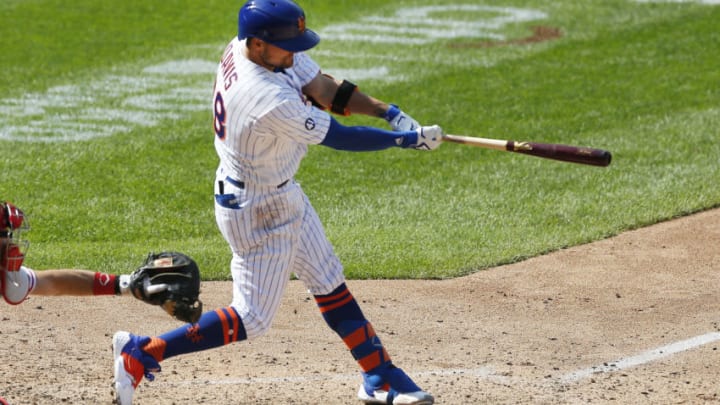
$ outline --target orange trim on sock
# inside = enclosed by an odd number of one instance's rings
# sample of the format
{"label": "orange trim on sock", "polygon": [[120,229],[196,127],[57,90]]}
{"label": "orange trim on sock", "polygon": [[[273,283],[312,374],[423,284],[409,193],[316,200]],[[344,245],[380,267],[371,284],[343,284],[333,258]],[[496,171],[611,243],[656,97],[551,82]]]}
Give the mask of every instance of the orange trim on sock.
{"label": "orange trim on sock", "polygon": [[376,336],[375,332],[371,324],[368,323],[362,327],[347,335],[343,339],[349,349],[351,350],[355,348],[364,342]]}
{"label": "orange trim on sock", "polygon": [[343,340],[350,351],[367,340],[366,332],[364,327],[361,327],[343,338]]}
{"label": "orange trim on sock", "polygon": [[318,304],[325,303],[331,301],[336,300],[342,297],[347,294],[349,294],[349,291],[350,290],[346,289],[336,294],[331,296],[321,297],[315,296],[315,299]]}
{"label": "orange trim on sock", "polygon": [[221,322],[223,330],[224,345],[226,345],[230,343],[229,334],[229,330],[230,328],[229,323],[227,317],[225,313],[222,309],[218,309],[214,311],[218,316]]}
{"label": "orange trim on sock", "polygon": [[376,336],[376,333],[371,323],[368,322],[365,326],[365,327],[367,330],[368,338],[371,338]]}
{"label": "orange trim on sock", "polygon": [[330,311],[347,304],[348,303],[354,299],[352,295],[348,293],[348,296],[342,300],[331,305],[323,306],[318,307],[320,308],[321,313],[324,313]]}
{"label": "orange trim on sock", "polygon": [[233,307],[229,307],[228,306],[227,311],[230,315],[232,321],[233,331],[231,342],[236,342],[238,339],[238,334],[240,327],[240,320],[238,314],[231,308]]}
{"label": "orange trim on sock", "polygon": [[150,341],[143,347],[141,349],[152,356],[157,362],[161,362],[164,358],[164,353],[166,349],[167,345],[166,341],[160,338],[156,337],[151,337]]}
{"label": "orange trim on sock", "polygon": [[367,356],[363,358],[358,360],[358,363],[363,371],[364,372],[368,372],[373,369],[382,364],[380,353],[376,351]]}

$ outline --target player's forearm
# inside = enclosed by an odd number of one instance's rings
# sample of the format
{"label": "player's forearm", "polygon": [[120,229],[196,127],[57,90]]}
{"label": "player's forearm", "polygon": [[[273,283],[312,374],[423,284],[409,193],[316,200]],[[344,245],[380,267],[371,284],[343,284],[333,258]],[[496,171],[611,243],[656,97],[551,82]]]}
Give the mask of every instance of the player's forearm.
{"label": "player's forearm", "polygon": [[[359,114],[382,118],[384,117],[390,106],[386,103],[362,92],[359,88],[355,87],[346,103],[338,109],[346,111],[351,114]],[[338,92],[343,82],[321,73],[307,85],[302,89],[306,94],[311,97],[319,104],[325,108],[331,109],[333,102],[337,100]]]}
{"label": "player's forearm", "polygon": [[391,147],[407,147],[411,144],[416,142],[417,138],[417,131],[394,132],[372,127],[362,126],[344,126],[331,117],[331,123],[327,134],[321,145],[330,147],[334,149],[348,151],[375,151],[387,149]]}
{"label": "player's forearm", "polygon": [[36,271],[37,283],[31,294],[34,295],[55,296],[62,295],[81,296],[100,295],[113,295],[122,293],[124,289],[120,288],[120,280],[121,276],[87,270],[67,269],[51,269],[53,270]]}
{"label": "player's forearm", "polygon": [[50,296],[57,295],[93,295],[93,288],[95,276],[95,272],[84,270],[59,269],[53,270],[36,271],[37,280],[37,284],[34,290],[32,291],[32,295],[46,295]]}
{"label": "player's forearm", "polygon": [[389,107],[389,105],[373,97],[359,91],[355,91],[349,100],[348,107],[352,114],[361,114],[379,118],[383,118]]}

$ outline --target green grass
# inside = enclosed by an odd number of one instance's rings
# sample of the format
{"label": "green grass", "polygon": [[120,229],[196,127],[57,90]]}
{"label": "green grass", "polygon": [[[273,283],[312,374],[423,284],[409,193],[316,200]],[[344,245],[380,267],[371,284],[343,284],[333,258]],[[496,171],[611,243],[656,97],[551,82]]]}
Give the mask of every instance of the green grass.
{"label": "green grass", "polygon": [[[526,45],[480,47],[478,38],[442,38],[420,45],[379,44],[343,42],[327,37],[310,54],[332,73],[333,69],[370,69],[383,65],[393,80],[356,79],[364,91],[399,105],[423,123],[438,123],[449,133],[600,147],[614,152],[610,168],[589,167],[451,144],[429,153],[393,149],[377,153],[348,153],[312,146],[297,177],[314,204],[349,278],[439,278],[454,277],[602,238],[683,215],[719,206],[720,62],[719,7],[687,3],[641,4],[628,1],[489,1],[483,4],[536,9],[548,15],[544,20],[510,24],[497,31],[511,39],[528,36],[533,25],[557,26],[564,36],[554,41]],[[211,192],[215,165],[209,109],[182,109],[189,104],[203,104],[204,91],[211,92],[212,74],[174,75],[166,85],[152,85],[167,78],[145,69],[175,60],[199,60],[214,64],[235,29],[236,5],[223,2],[125,2],[108,6],[85,0],[67,6],[57,1],[7,1],[0,5],[0,36],[3,40],[0,87],[0,135],[36,124],[39,131],[78,133],[79,124],[91,127],[90,133],[122,124],[127,130],[90,140],[70,142],[25,142],[0,139],[0,197],[14,202],[31,214],[30,249],[27,264],[35,268],[72,267],[124,272],[139,264],[149,250],[177,249],[197,258],[206,279],[228,278],[229,250],[215,226]],[[417,1],[380,2],[375,0],[326,2],[304,1],[310,26],[321,31],[334,24],[360,21],[368,16],[393,15],[399,7],[434,4]],[[139,96],[160,96],[163,110],[143,111],[150,116],[169,115],[150,124],[131,124],[108,113],[114,109],[138,111],[127,103]],[[149,80],[148,84],[120,92],[111,86],[121,76]],[[341,119],[348,124],[384,124],[366,117]],[[450,10],[444,17],[472,20],[474,15]],[[57,96],[74,97],[75,105],[48,102]],[[168,97],[166,92],[177,87],[193,90]],[[22,108],[44,107],[43,111],[27,115]],[[474,18],[490,18],[493,13],[483,11]]]}

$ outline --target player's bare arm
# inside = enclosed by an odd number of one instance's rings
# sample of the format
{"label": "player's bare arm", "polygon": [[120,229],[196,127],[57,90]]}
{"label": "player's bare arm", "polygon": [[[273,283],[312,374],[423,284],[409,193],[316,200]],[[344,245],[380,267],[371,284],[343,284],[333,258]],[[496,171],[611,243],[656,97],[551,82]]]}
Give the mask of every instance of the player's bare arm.
{"label": "player's bare arm", "polygon": [[[94,295],[96,279],[96,272],[88,270],[62,269],[55,269],[36,272],[36,285],[31,295],[56,296],[62,295],[85,296]],[[106,283],[110,283],[110,277],[106,275]],[[102,284],[104,281],[98,280],[97,284]],[[102,275],[97,278],[102,279]]]}
{"label": "player's bare arm", "polygon": [[386,103],[360,91],[355,84],[347,80],[338,80],[329,75],[319,72],[309,83],[302,88],[303,93],[317,105],[336,114],[342,115],[361,114],[385,119],[394,131],[409,131],[416,130],[421,127],[420,123],[403,111],[396,105]]}
{"label": "player's bare arm", "polygon": [[136,298],[151,304],[160,306],[170,315],[184,322],[196,321],[202,310],[202,303],[199,299],[199,291],[200,277],[198,268],[194,261],[185,255],[175,252],[162,252],[156,255],[151,254],[142,266],[129,274],[116,275],[103,272],[77,269],[52,269],[36,271],[23,264],[28,243],[21,235],[31,228],[23,211],[10,202],[0,202],[0,296],[10,305],[18,305],[25,301],[29,295],[46,296],[132,295]]}
{"label": "player's bare arm", "polygon": [[[354,86],[343,80],[338,80],[328,75],[320,73],[309,83],[303,87],[304,94],[313,98],[319,104],[327,109],[330,109],[344,82],[346,82],[346,86]],[[350,90],[350,95],[345,108],[348,114],[361,114],[380,118],[384,117],[390,107],[390,105],[364,93],[356,87]]]}

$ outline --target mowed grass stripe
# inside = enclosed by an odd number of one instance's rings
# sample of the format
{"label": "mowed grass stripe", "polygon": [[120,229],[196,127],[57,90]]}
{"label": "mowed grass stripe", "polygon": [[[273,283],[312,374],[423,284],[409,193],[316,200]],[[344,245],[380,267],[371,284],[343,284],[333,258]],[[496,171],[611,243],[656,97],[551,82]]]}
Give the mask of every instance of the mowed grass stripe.
{"label": "mowed grass stripe", "polygon": [[[524,46],[452,50],[445,41],[423,47],[394,47],[398,56],[417,54],[421,69],[405,59],[387,62],[403,81],[360,81],[363,89],[402,106],[422,122],[440,122],[449,132],[483,136],[583,144],[610,149],[616,157],[610,168],[600,169],[448,144],[433,154],[396,150],[372,154],[341,153],[313,147],[298,177],[320,214],[350,277],[452,277],[598,238],[719,204],[718,192],[710,186],[718,181],[716,140],[718,136],[717,54],[718,35],[713,29],[719,8],[686,4],[648,5],[617,1],[581,6],[574,2],[521,2],[525,6],[549,12],[548,24],[565,30],[566,35],[554,42]],[[32,214],[30,267],[76,266],[123,272],[137,265],[149,250],[179,249],[197,258],[207,279],[226,279],[229,253],[214,224],[210,186],[215,165],[209,111],[198,110],[150,127],[138,126],[125,133],[87,142],[39,145],[0,141],[1,195],[16,202]],[[214,62],[233,29],[235,5],[224,5],[194,14],[196,5],[188,3],[183,13],[153,20],[156,27],[139,27],[145,20],[123,21],[134,13],[118,9],[112,22],[103,16],[97,20],[112,25],[113,40],[102,33],[91,39],[81,37],[65,40],[71,29],[59,30],[55,38],[40,38],[34,54],[12,51],[0,63],[9,73],[0,86],[0,99],[16,98],[30,90],[41,94],[54,86],[82,83],[122,71],[136,71],[170,61],[196,59]],[[2,32],[26,30],[37,36],[47,10],[33,16],[33,7],[50,3],[28,2],[23,7],[28,24],[3,25]],[[376,15],[380,6],[390,9],[405,3],[354,2],[345,16]],[[320,28],[333,24],[341,4],[311,4]],[[72,9],[62,9],[46,25],[57,28],[76,21]],[[318,57],[326,67],[333,67],[332,51],[341,50],[328,41]],[[228,16],[205,25],[188,23],[207,14]],[[433,60],[444,57],[458,61],[433,70]],[[513,35],[530,32],[529,26],[512,28]],[[378,122],[351,116],[346,123]],[[355,64],[361,69],[378,62],[359,60]],[[87,17],[103,11],[90,8]],[[170,6],[156,5],[158,12]]]}

